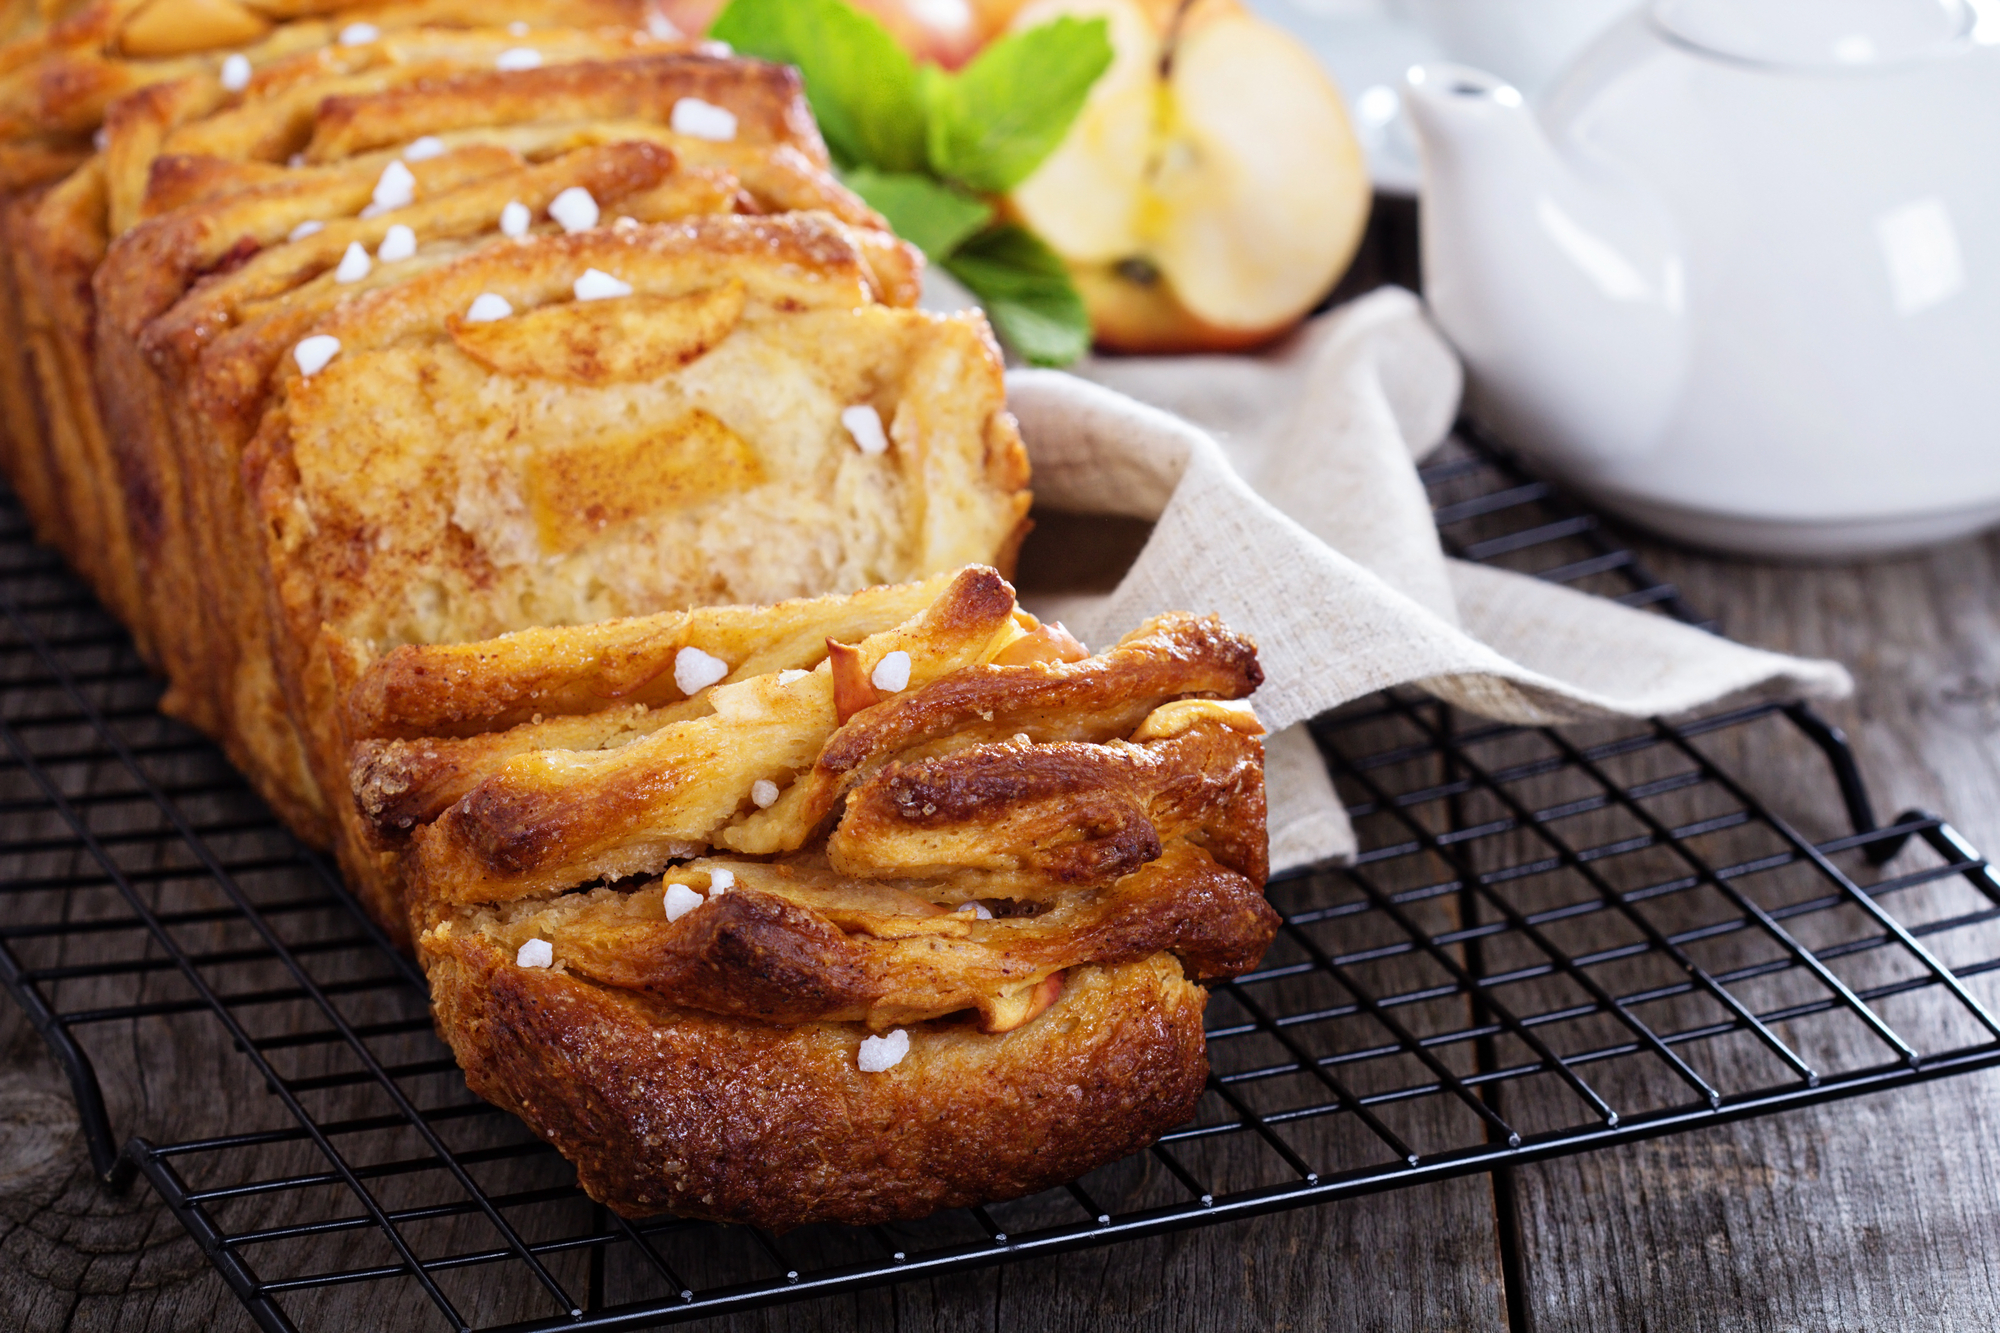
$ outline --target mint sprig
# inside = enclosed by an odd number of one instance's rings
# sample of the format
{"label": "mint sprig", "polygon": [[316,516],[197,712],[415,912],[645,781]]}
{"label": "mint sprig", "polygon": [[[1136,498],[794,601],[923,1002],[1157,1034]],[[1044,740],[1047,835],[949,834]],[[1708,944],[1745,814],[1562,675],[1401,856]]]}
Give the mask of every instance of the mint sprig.
{"label": "mint sprig", "polygon": [[925,174],[886,172],[862,165],[843,172],[846,183],[889,222],[895,232],[941,262],[992,222],[996,211],[988,201],[970,196]]}
{"label": "mint sprig", "polygon": [[955,76],[927,81],[927,155],[933,171],[974,191],[1005,193],[1024,181],[1058,145],[1083,106],[1092,86],[1113,60],[1105,20],[1063,17],[992,43]]}
{"label": "mint sprig", "polygon": [[922,171],[926,163],[926,115],[916,65],[892,35],[876,20],[839,0],[733,0],[712,25],[709,35],[741,53],[799,67],[806,85],[807,95],[829,149],[841,168],[866,165],[893,172]]}
{"label": "mint sprig", "polygon": [[1059,256],[1018,225],[1000,223],[993,199],[1025,180],[1060,142],[1113,57],[1105,20],[1062,18],[994,41],[957,74],[915,63],[880,23],[841,0],[731,0],[708,34],[742,53],[798,66],[828,148],[847,182],[905,238],[951,272],[982,300],[1001,337],[1024,359],[1039,365],[1066,365],[1087,351],[1091,337],[1087,312]]}
{"label": "mint sprig", "polygon": [[1060,257],[1030,231],[1009,223],[986,229],[969,239],[944,261],[945,268],[981,299],[999,335],[1024,359],[1035,365],[1063,366],[1075,361],[1090,349],[1091,331],[1087,310]]}

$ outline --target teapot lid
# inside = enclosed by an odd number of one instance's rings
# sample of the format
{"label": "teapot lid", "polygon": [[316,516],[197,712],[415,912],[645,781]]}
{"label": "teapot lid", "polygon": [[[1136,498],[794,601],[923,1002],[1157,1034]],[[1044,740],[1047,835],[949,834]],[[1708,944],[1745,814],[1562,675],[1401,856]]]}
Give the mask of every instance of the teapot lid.
{"label": "teapot lid", "polygon": [[1752,63],[1783,67],[1866,67],[1946,54],[1961,46],[1974,29],[1975,13],[1966,0],[1653,0],[1653,23],[1669,36],[1705,52]]}

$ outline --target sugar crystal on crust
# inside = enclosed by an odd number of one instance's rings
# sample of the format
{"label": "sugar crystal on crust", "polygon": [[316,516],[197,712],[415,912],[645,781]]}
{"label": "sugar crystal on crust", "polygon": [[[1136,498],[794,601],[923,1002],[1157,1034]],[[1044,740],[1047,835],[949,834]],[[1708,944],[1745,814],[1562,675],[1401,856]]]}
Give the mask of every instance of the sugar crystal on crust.
{"label": "sugar crystal on crust", "polygon": [[680,649],[674,660],[674,679],[683,694],[691,697],[727,676],[730,667],[723,660],[693,646],[687,646]]}
{"label": "sugar crystal on crust", "polygon": [[486,292],[476,297],[470,304],[463,318],[467,324],[487,323],[506,318],[513,314],[513,307],[506,298],[496,293]]}
{"label": "sugar crystal on crust", "polygon": [[364,218],[409,206],[414,199],[415,177],[406,164],[399,159],[391,162],[385,167],[373,190],[371,202],[361,213]]}
{"label": "sugar crystal on crust", "polygon": [[911,1049],[908,1032],[899,1028],[882,1037],[868,1036],[862,1039],[857,1057],[857,1068],[864,1073],[886,1072],[901,1063]]}
{"label": "sugar crystal on crust", "polygon": [[348,246],[334,274],[334,280],[341,284],[357,283],[367,277],[372,267],[372,262],[365,248],[357,241],[352,241]]}
{"label": "sugar crystal on crust", "polygon": [[314,335],[300,341],[293,349],[294,359],[301,373],[308,376],[318,373],[339,353],[341,345],[338,339],[330,335]]}
{"label": "sugar crystal on crust", "polygon": [[676,921],[704,903],[706,899],[690,887],[677,883],[671,883],[666,886],[664,893],[664,910],[668,922]]}
{"label": "sugar crystal on crust", "polygon": [[589,301],[620,298],[632,295],[633,289],[630,284],[593,266],[575,281],[573,288],[575,299],[579,301]]}
{"label": "sugar crystal on crust", "polygon": [[549,216],[571,234],[584,231],[596,226],[600,215],[599,205],[590,191],[582,186],[573,186],[560,191],[548,205]]}
{"label": "sugar crystal on crust", "polygon": [[912,664],[910,655],[907,651],[895,650],[884,655],[876,665],[869,678],[876,688],[887,693],[898,693],[908,687],[911,676]]}
{"label": "sugar crystal on crust", "polygon": [[395,224],[388,229],[377,251],[377,258],[383,262],[397,262],[413,257],[417,249],[417,240],[413,229],[403,224]]}
{"label": "sugar crystal on crust", "polygon": [[858,404],[842,409],[841,422],[863,454],[870,456],[878,456],[886,452],[889,444],[879,412],[871,404]]}
{"label": "sugar crystal on crust", "polygon": [[694,97],[683,97],[674,104],[670,118],[670,126],[675,133],[716,142],[728,142],[736,139],[738,131],[738,118],[727,109]]}

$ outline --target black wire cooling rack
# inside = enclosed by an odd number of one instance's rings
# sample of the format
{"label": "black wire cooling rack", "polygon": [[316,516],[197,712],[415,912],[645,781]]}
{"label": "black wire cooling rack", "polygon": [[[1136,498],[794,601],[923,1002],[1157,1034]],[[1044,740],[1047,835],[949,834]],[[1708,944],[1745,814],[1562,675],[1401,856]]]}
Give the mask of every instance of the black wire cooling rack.
{"label": "black wire cooling rack", "polygon": [[[1,974],[70,1077],[94,1165],[113,1186],[147,1178],[264,1329],[316,1328],[333,1291],[364,1283],[377,1327],[534,1330],[647,1326],[1027,1258],[1496,1168],[2000,1064],[1990,983],[2000,965],[2000,882],[1948,825],[1919,812],[1878,830],[1845,740],[1806,706],[1761,704],[1683,721],[1535,729],[1482,723],[1410,691],[1389,692],[1319,719],[1312,728],[1363,841],[1354,865],[1281,878],[1269,889],[1287,924],[1259,971],[1213,989],[1208,1021],[1213,1073],[1197,1117],[1146,1152],[1038,1197],[883,1228],[810,1227],[782,1237],[667,1218],[627,1223],[582,1197],[566,1164],[514,1120],[473,1098],[429,1023],[421,978],[366,920],[321,859],[291,840],[207,742],[155,712],[156,692],[124,634],[28,532],[11,502],[0,509]],[[1467,428],[1424,473],[1450,550],[1693,621],[1674,590]],[[232,1087],[223,1104],[179,1111],[205,1136],[124,1142],[108,1110],[92,1057],[176,1041],[218,1022],[241,1055],[182,1079],[182,1088]],[[1788,750],[1824,755],[1826,779],[1756,795],[1744,773],[1813,771]]]}

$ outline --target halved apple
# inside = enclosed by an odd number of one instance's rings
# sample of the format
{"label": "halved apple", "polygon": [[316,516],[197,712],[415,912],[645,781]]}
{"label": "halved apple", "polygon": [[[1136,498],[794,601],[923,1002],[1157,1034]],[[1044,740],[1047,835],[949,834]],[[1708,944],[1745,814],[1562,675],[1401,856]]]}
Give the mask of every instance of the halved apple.
{"label": "halved apple", "polygon": [[1106,17],[1116,57],[1061,145],[1009,198],[1010,209],[1067,261],[1089,309],[1099,345],[1129,351],[1218,350],[1256,345],[1290,328],[1324,295],[1350,262],[1366,221],[1371,191],[1361,150],[1351,131],[1340,94],[1308,49],[1232,0],[1032,0],[1013,17],[1016,30],[1065,14]]}

